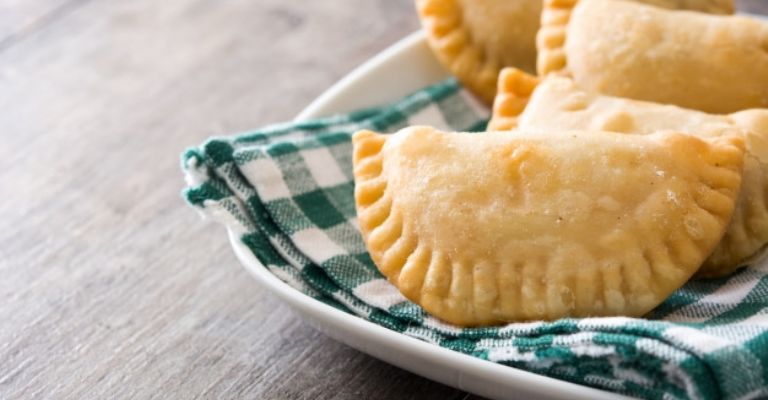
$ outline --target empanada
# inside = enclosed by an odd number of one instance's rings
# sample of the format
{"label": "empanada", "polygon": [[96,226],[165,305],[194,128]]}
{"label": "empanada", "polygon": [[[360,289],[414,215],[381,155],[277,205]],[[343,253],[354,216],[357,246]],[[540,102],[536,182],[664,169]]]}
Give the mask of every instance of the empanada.
{"label": "empanada", "polygon": [[512,68],[506,68],[500,75],[498,93],[489,130],[523,129],[560,130],[578,129],[597,130],[636,134],[649,134],[663,130],[675,130],[703,137],[715,137],[730,129],[737,128],[745,135],[747,154],[745,161],[742,193],[729,228],[717,248],[704,264],[697,275],[701,277],[714,277],[727,275],[742,265],[745,260],[754,254],[768,242],[768,109],[749,110],[729,115],[714,115],[673,106],[596,94],[582,90],[570,79],[562,77],[549,77],[539,84],[539,79]]}
{"label": "empanada", "polygon": [[491,104],[495,94],[496,82],[500,69],[506,66],[515,66],[531,72],[536,70],[536,35],[539,29],[542,6],[542,0],[416,0],[417,9],[431,47],[443,65],[453,74],[471,91],[487,104]]}
{"label": "empanada", "polygon": [[546,0],[542,16],[542,25],[537,38],[539,76],[545,76],[551,73],[560,73],[570,76],[584,89],[621,97],[671,104],[712,113],[728,113],[751,108],[768,107],[768,24],[750,18],[735,16],[716,16],[692,12],[668,10],[628,1],[582,0]]}
{"label": "empanada", "polygon": [[[469,89],[485,102],[491,104],[495,94],[497,76],[502,67],[514,66],[530,72],[536,70],[536,35],[539,29],[543,0],[416,0],[417,9],[429,40],[429,44],[443,65]],[[635,0],[663,7],[687,9],[717,13],[733,13],[733,0]]]}
{"label": "empanada", "polygon": [[585,131],[545,131],[493,132],[481,134],[443,133],[428,127],[410,127],[390,136],[362,130],[353,136],[355,196],[359,224],[366,246],[379,269],[405,296],[442,320],[464,326],[490,325],[513,321],[608,315],[641,316],[660,303],[692,275],[721,238],[730,219],[740,187],[744,150],[742,137],[729,135],[705,140],[686,134],[619,135]]}

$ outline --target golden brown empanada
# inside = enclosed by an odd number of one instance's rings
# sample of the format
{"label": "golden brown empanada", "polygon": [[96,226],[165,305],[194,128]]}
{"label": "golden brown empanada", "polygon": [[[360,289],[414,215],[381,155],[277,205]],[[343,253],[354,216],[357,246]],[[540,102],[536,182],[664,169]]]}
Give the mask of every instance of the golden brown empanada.
{"label": "golden brown empanada", "polygon": [[636,134],[649,134],[663,130],[675,130],[703,137],[715,137],[732,128],[740,129],[745,138],[747,153],[745,164],[741,196],[729,228],[717,248],[704,264],[697,275],[703,277],[723,276],[732,272],[768,242],[768,109],[749,110],[729,115],[714,115],[673,106],[596,94],[582,90],[570,79],[562,77],[549,77],[539,84],[539,79],[512,68],[506,68],[500,75],[498,93],[489,130],[527,129],[558,130],[580,129],[597,130]]}
{"label": "golden brown empanada", "polygon": [[[497,75],[502,67],[514,66],[533,73],[536,69],[536,36],[540,26],[542,0],[416,0],[417,9],[429,40],[429,44],[443,65],[469,89],[487,104],[491,104],[495,95]],[[733,13],[733,0],[634,0],[663,7],[686,9],[716,13]]]}
{"label": "golden brown empanada", "polygon": [[354,155],[355,197],[360,228],[371,257],[380,270],[405,296],[439,318],[463,326],[489,325],[513,321],[608,315],[642,316],[688,280],[720,240],[730,219],[739,190],[744,150],[740,136],[725,136],[707,139],[671,132],[648,135],[621,135],[582,131],[546,131],[493,132],[482,134],[442,133],[428,127],[411,127],[389,136],[362,130],[353,136]]}
{"label": "golden brown empanada", "polygon": [[486,103],[491,104],[494,98],[498,74],[501,68],[507,66],[516,66],[531,72],[536,70],[536,35],[538,31],[542,7],[542,0],[416,0],[417,9],[431,47],[443,65],[453,74],[470,90]]}
{"label": "golden brown empanada", "polygon": [[541,27],[537,39],[539,76],[545,76],[551,73],[560,73],[573,77],[577,84],[587,90],[623,97],[671,104],[712,113],[728,113],[751,108],[768,107],[768,24],[750,18],[735,16],[716,16],[692,12],[668,10],[622,0],[545,0]]}

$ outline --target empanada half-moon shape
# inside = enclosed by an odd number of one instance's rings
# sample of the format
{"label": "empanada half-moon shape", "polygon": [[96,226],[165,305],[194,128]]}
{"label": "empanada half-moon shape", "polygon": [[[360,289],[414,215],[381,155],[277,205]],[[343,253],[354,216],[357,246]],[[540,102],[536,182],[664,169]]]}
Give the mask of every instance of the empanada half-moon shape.
{"label": "empanada half-moon shape", "polygon": [[715,115],[673,106],[602,95],[582,90],[571,79],[551,76],[540,83],[538,79],[514,68],[506,68],[500,75],[498,93],[489,130],[530,129],[551,130],[574,129],[599,130],[635,134],[649,134],[663,130],[679,131],[703,137],[713,137],[736,130],[744,136],[747,152],[744,168],[742,191],[734,216],[725,235],[716,249],[696,275],[700,277],[720,277],[731,273],[768,243],[768,109],[755,109],[728,115]]}
{"label": "empanada half-moon shape", "polygon": [[390,136],[362,130],[353,136],[355,196],[359,225],[369,253],[383,275],[409,299],[440,319],[462,326],[491,325],[514,321],[609,315],[641,316],[657,305],[688,280],[720,240],[732,215],[741,180],[744,141],[736,135],[702,139],[689,135],[667,132],[644,136],[582,131],[545,132],[541,131],[495,132],[481,134],[443,133],[428,127],[410,127]]}
{"label": "empanada half-moon shape", "polygon": [[471,91],[487,104],[491,104],[495,95],[497,75],[503,66],[515,66],[534,73],[536,67],[536,35],[539,29],[542,6],[542,0],[416,0],[417,9],[431,48],[443,65]]}
{"label": "empanada half-moon shape", "polygon": [[[497,75],[502,67],[513,66],[533,73],[536,69],[536,36],[539,29],[542,9],[542,0],[416,0],[417,9],[431,47],[441,63],[471,91],[487,104],[491,104],[495,95]],[[733,0],[634,0],[670,9],[685,9],[715,13],[732,13],[734,9]]]}
{"label": "empanada half-moon shape", "polygon": [[751,18],[736,16],[718,16],[686,11],[669,10],[623,0],[545,0],[541,28],[537,37],[538,59],[537,68],[540,76],[556,73],[570,76],[584,89],[621,97],[671,104],[712,113],[729,113],[751,108],[768,108],[768,24]]}

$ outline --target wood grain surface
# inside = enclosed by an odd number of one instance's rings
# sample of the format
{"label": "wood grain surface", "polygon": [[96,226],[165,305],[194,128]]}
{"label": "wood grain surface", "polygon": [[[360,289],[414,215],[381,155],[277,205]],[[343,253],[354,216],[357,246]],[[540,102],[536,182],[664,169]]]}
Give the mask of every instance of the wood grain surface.
{"label": "wood grain surface", "polygon": [[[478,399],[466,393],[423,379],[360,353],[319,334],[269,294],[262,291],[235,259],[222,227],[203,220],[179,198],[183,185],[177,156],[185,148],[213,135],[240,131],[293,117],[311,100],[355,66],[418,27],[411,0],[323,1],[239,0],[6,0],[0,4],[0,321],[0,399],[207,398],[314,399]],[[768,0],[741,1],[744,10],[768,13]]]}

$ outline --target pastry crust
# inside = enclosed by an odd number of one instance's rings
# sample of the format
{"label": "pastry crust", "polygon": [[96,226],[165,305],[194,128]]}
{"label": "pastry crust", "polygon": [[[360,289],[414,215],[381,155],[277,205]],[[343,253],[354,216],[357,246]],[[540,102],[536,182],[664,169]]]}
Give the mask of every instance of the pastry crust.
{"label": "pastry crust", "polygon": [[587,92],[578,88],[572,80],[564,77],[549,77],[536,87],[532,96],[528,87],[521,89],[517,82],[534,80],[521,71],[509,69],[502,71],[493,117],[488,129],[507,130],[512,128],[549,130],[558,129],[590,129],[635,134],[649,134],[662,130],[675,130],[703,137],[713,137],[735,129],[744,137],[747,149],[741,195],[731,223],[726,233],[717,248],[704,264],[697,275],[701,277],[720,277],[731,273],[768,243],[768,109],[755,109],[728,115],[714,115],[673,106],[614,97]]}
{"label": "pastry crust", "polygon": [[693,12],[668,10],[621,0],[546,0],[542,16],[542,26],[537,37],[538,57],[537,69],[540,76],[556,73],[571,76],[584,89],[610,95],[671,104],[712,113],[728,113],[751,108],[768,107],[768,24],[750,18],[735,16],[716,16]]}
{"label": "pastry crust", "polygon": [[416,0],[417,9],[431,47],[443,65],[471,91],[487,104],[491,104],[495,95],[495,86],[500,69],[505,66],[515,66],[530,72],[536,71],[536,38],[542,6],[542,0]]}
{"label": "pastry crust", "polygon": [[359,225],[368,251],[381,272],[408,298],[441,319],[462,326],[492,325],[513,321],[611,315],[642,316],[688,280],[720,240],[731,217],[739,190],[744,152],[742,137],[731,136],[703,139],[688,135],[668,132],[645,135],[618,135],[585,131],[541,131],[493,132],[482,134],[442,133],[428,127],[412,127],[387,136],[364,130],[353,135],[355,194]]}
{"label": "pastry crust", "polygon": [[[487,104],[491,104],[495,95],[496,80],[501,67],[513,66],[532,73],[536,70],[536,37],[539,29],[542,9],[542,0],[416,0],[417,9],[431,47],[443,65],[471,91]],[[733,13],[733,0],[634,0],[662,7],[684,9],[715,13]]]}
{"label": "pastry crust", "polygon": [[540,82],[540,79],[516,68],[507,67],[503,69],[499,76],[497,94],[494,100],[492,118],[489,122],[487,129],[490,131],[501,131],[514,129],[517,125],[517,118],[526,108],[532,94],[535,89]]}

